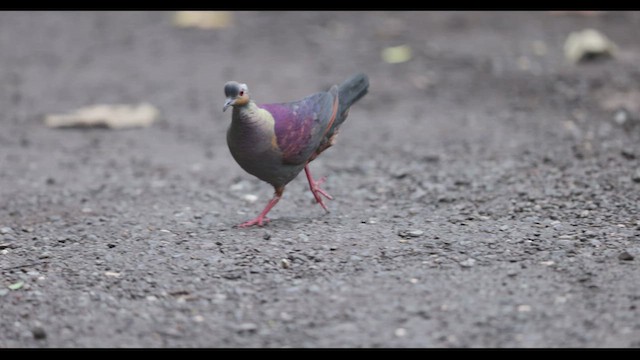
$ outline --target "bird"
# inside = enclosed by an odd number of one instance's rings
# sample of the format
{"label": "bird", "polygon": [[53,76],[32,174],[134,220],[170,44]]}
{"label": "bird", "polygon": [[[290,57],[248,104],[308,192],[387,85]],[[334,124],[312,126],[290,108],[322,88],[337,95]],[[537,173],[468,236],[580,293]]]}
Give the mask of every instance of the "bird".
{"label": "bird", "polygon": [[282,197],[286,185],[295,178],[304,169],[310,190],[316,201],[325,211],[330,212],[322,197],[332,200],[334,198],[319,186],[325,182],[325,177],[315,180],[310,172],[309,163],[334,144],[340,127],[347,117],[351,106],[368,93],[369,77],[363,73],[357,73],[338,85],[331,86],[329,90],[317,92],[296,101],[265,104],[258,105],[252,98],[247,85],[236,81],[229,81],[224,86],[225,100],[223,111],[232,106],[231,122],[227,131],[227,142],[231,155],[244,171],[274,186],[274,195],[263,210],[256,218],[237,225],[242,228],[254,226],[263,226],[271,220],[266,216]]}

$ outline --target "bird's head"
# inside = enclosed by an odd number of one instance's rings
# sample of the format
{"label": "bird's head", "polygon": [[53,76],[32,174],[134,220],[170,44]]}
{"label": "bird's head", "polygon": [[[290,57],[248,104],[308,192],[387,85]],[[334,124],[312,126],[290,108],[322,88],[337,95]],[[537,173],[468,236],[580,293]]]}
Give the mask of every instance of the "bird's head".
{"label": "bird's head", "polygon": [[225,84],[224,89],[226,100],[223,109],[224,112],[229,106],[239,106],[244,105],[248,103],[250,99],[247,85],[234,81],[230,81]]}

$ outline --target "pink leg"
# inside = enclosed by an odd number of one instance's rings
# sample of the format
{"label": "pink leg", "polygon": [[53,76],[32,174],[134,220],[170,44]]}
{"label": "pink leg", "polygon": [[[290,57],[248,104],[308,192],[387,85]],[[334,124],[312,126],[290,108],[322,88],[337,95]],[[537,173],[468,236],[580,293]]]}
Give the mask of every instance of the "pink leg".
{"label": "pink leg", "polygon": [[325,211],[330,212],[320,196],[321,195],[325,196],[328,200],[333,200],[333,197],[319,187],[326,179],[324,177],[316,181],[312,178],[309,168],[309,165],[307,164],[304,169],[309,183],[310,188],[317,202],[322,206]]}
{"label": "pink leg", "polygon": [[277,204],[281,197],[284,190],[284,186],[283,188],[276,188],[274,196],[269,202],[262,212],[260,213],[258,217],[252,220],[242,223],[237,226],[243,228],[248,227],[255,225],[262,226],[270,221],[270,219],[266,218],[267,213]]}

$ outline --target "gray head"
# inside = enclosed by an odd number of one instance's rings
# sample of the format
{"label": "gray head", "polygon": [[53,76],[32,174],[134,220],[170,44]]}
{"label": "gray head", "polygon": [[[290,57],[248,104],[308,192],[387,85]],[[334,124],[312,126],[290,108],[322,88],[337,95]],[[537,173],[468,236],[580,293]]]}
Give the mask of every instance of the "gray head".
{"label": "gray head", "polygon": [[246,84],[239,83],[235,81],[230,81],[225,84],[224,89],[226,100],[223,109],[224,112],[229,106],[239,106],[247,104],[249,101],[249,95],[248,88]]}

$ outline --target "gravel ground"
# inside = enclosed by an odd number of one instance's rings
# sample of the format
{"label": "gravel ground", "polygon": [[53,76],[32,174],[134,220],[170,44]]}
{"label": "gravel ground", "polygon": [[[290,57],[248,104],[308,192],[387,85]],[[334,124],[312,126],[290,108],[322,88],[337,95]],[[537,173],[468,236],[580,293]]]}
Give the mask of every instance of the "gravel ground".
{"label": "gravel ground", "polygon": [[[631,101],[626,112],[610,110],[605,104],[640,92],[640,12],[610,12],[594,16],[496,12],[236,12],[233,27],[215,30],[181,29],[171,25],[171,12],[4,12],[0,14],[0,200],[0,347],[36,348],[45,347],[640,347],[640,169],[640,110]],[[369,74],[371,92],[353,107],[336,145],[311,164],[315,176],[329,176],[325,187],[335,198],[327,215],[314,203],[303,175],[293,181],[270,215],[272,222],[264,228],[237,229],[232,226],[256,215],[272,195],[272,187],[243,172],[228,152],[225,134],[231,115],[222,112],[224,82],[232,79],[248,83],[257,102],[294,100],[337,83],[359,70]],[[161,118],[149,128],[127,130],[46,128],[42,117],[97,103],[133,103],[148,102],[160,108]],[[617,57],[573,65],[564,61],[563,44],[569,32],[591,27],[603,32],[618,45]],[[380,50],[405,43],[413,49],[412,60],[391,65],[381,60]]]}

